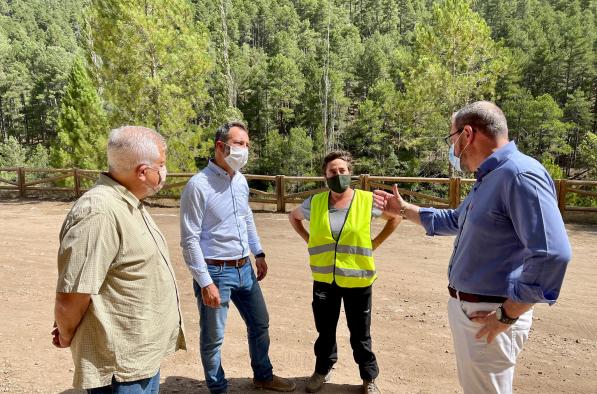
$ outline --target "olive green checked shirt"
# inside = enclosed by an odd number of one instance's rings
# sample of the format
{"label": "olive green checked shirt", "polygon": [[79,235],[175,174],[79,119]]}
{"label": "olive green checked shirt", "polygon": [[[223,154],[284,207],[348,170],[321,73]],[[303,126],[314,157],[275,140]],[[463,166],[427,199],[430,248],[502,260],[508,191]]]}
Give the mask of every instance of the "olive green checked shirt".
{"label": "olive green checked shirt", "polygon": [[60,234],[57,292],[91,294],[91,302],[72,340],[71,348],[75,369],[73,384],[76,388],[91,388],[110,385],[113,375],[118,382],[133,381],[152,377],[159,371],[161,359],[179,349],[186,349],[178,292],[165,238],[141,202],[128,190],[107,175],[102,174],[96,185],[76,202],[64,221]]}

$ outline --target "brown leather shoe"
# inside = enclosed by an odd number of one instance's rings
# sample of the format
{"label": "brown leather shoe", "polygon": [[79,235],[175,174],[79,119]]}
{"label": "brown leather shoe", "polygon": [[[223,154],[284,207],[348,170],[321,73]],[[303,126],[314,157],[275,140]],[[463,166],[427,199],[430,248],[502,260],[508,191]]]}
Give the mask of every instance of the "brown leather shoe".
{"label": "brown leather shoe", "polygon": [[257,389],[264,389],[281,392],[290,392],[294,391],[296,387],[295,383],[287,379],[282,378],[275,375],[274,374],[272,380],[268,381],[258,381],[254,379],[253,380],[254,387]]}

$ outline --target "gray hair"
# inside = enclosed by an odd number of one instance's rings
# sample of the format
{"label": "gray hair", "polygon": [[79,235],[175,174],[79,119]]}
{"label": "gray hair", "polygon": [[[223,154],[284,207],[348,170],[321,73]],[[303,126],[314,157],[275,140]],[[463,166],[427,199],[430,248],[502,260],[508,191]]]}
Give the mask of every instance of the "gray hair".
{"label": "gray hair", "polygon": [[246,125],[243,122],[234,120],[236,121],[230,121],[225,123],[219,127],[216,132],[214,142],[220,141],[227,142],[229,138],[230,129],[234,127],[238,127],[244,130],[248,135],[248,130]]}
{"label": "gray hair", "polygon": [[478,101],[465,106],[453,115],[453,121],[456,129],[460,129],[467,125],[479,130],[489,136],[495,138],[508,136],[508,128],[506,118],[501,109],[496,105],[488,101]]}
{"label": "gray hair", "polygon": [[131,170],[142,164],[150,165],[160,158],[160,147],[166,148],[167,146],[164,138],[158,133],[152,129],[140,126],[123,126],[112,130],[109,136],[107,153],[108,159],[108,163],[110,171],[123,172]]}

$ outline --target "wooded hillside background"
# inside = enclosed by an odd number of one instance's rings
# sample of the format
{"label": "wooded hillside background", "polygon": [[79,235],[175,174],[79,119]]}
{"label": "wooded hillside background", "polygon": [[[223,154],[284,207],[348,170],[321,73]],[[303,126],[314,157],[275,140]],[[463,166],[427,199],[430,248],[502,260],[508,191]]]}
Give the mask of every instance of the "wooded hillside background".
{"label": "wooded hillside background", "polygon": [[347,149],[356,156],[355,173],[400,176],[449,176],[450,171],[443,137],[448,133],[450,113],[467,103],[481,98],[495,101],[507,114],[511,136],[522,151],[542,161],[555,178],[597,179],[597,124],[596,31],[597,1],[589,0],[207,0],[0,0],[0,167],[31,166],[96,169],[106,167],[105,146],[109,129],[125,124],[143,124],[157,129],[169,140],[169,171],[196,171],[210,155],[215,127],[226,119],[240,118],[248,123],[253,147],[247,172],[261,174],[316,175],[324,152],[337,148]]}

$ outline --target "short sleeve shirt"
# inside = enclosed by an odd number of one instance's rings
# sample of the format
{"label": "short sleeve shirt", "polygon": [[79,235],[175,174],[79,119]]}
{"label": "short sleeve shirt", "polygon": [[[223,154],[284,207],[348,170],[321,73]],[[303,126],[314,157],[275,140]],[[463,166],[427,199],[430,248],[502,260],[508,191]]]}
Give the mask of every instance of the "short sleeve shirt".
{"label": "short sleeve shirt", "polygon": [[[344,223],[346,216],[348,212],[348,208],[334,208],[329,201],[328,207],[330,224],[332,235],[334,239],[338,239]],[[306,198],[301,205],[301,210],[305,219],[310,220],[311,205],[311,201],[313,196]],[[374,219],[382,215],[382,211],[376,208],[372,204],[372,210],[371,214]]]}
{"label": "short sleeve shirt", "polygon": [[110,385],[113,376],[120,383],[153,377],[158,371],[163,357],[177,350],[186,348],[177,287],[165,239],[142,203],[124,187],[105,174],[101,174],[98,183],[76,202],[64,221],[60,234],[57,292],[68,293],[86,293],[91,295],[91,302],[72,340],[71,347],[75,368],[73,385],[77,388],[92,388]]}

